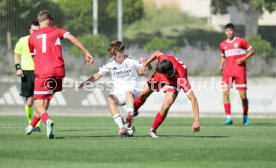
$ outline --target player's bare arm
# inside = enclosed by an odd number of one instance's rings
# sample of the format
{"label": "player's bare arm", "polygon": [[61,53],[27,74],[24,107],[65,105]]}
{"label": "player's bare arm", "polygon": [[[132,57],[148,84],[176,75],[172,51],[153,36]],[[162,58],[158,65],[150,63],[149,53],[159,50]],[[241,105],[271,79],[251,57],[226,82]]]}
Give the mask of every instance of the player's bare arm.
{"label": "player's bare arm", "polygon": [[[148,60],[144,57],[140,57],[139,62],[141,64],[143,64]],[[153,65],[149,64],[147,65],[145,71],[147,69],[151,70],[152,68],[152,66]],[[141,71],[142,66],[139,70],[140,73]],[[144,75],[142,74],[141,74],[139,75]]]}
{"label": "player's bare arm", "polygon": [[[15,66],[17,66],[20,65],[19,56],[17,53],[14,53],[14,62]],[[16,75],[22,77],[23,77],[23,72],[21,68],[18,68],[16,67]]]}
{"label": "player's bare arm", "polygon": [[66,38],[70,40],[70,41],[82,51],[85,56],[86,60],[88,64],[93,64],[93,58],[92,56],[88,51],[83,45],[76,37],[69,33],[69,34],[66,35]]}
{"label": "player's bare arm", "polygon": [[222,72],[225,64],[225,56],[221,56],[221,62],[219,68]]}
{"label": "player's bare arm", "polygon": [[141,68],[139,73],[142,75],[144,74],[145,70],[146,70],[148,65],[150,65],[150,63],[154,61],[157,57],[158,55],[162,55],[163,53],[159,51],[155,51],[149,58],[146,62],[144,62],[143,66]]}
{"label": "player's bare arm", "polygon": [[252,55],[253,57],[254,51],[253,47],[252,49],[249,50],[245,56],[236,60],[236,63],[239,65],[243,63],[243,62],[247,62],[245,61],[250,58]]}
{"label": "player's bare arm", "polygon": [[199,108],[197,99],[192,90],[191,92],[187,94],[187,96],[192,103],[192,109],[194,114],[194,118],[192,127],[192,131],[195,132],[199,132],[200,130],[199,114]]}
{"label": "player's bare arm", "polygon": [[78,88],[82,88],[85,84],[89,84],[89,82],[95,82],[101,78],[102,77],[100,73],[99,72],[93,75],[84,82],[76,86]]}

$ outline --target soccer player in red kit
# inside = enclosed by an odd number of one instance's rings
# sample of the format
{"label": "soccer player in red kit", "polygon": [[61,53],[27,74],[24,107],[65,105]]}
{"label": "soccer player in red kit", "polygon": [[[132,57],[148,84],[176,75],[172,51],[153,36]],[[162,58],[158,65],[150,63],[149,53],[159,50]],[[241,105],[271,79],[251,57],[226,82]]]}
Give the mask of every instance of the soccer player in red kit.
{"label": "soccer player in red kit", "polygon": [[247,87],[246,74],[246,62],[254,53],[253,49],[243,38],[237,37],[234,34],[235,31],[233,23],[228,23],[230,24],[225,25],[225,32],[227,39],[220,43],[221,58],[220,69],[223,73],[222,79],[223,95],[224,105],[226,117],[224,124],[229,125],[234,124],[231,115],[231,107],[229,98],[229,94],[232,82],[235,82],[236,88],[239,92],[242,101],[243,113],[243,125],[249,125],[248,110],[248,101],[246,91]]}
{"label": "soccer player in red kit", "polygon": [[68,39],[76,46],[82,51],[85,56],[88,63],[93,64],[93,58],[87,50],[77,38],[72,35],[66,30],[59,28],[50,27],[53,19],[52,14],[46,10],[41,10],[38,14],[37,18],[41,28],[31,35],[29,39],[29,46],[30,52],[34,57],[34,63],[35,67],[34,70],[36,78],[35,79],[34,94],[36,114],[29,126],[26,129],[26,134],[30,135],[32,133],[33,129],[37,122],[41,119],[46,124],[47,132],[47,137],[50,139],[54,138],[53,128],[54,122],[48,117],[47,111],[50,101],[54,94],[54,93],[62,90],[62,80],[65,76],[65,70],[63,57],[62,52],[61,43],[61,39],[66,38]]}
{"label": "soccer player in red kit", "polygon": [[[175,100],[181,88],[183,90],[189,99],[192,103],[192,107],[194,115],[194,119],[192,127],[192,131],[196,132],[200,131],[199,114],[199,109],[197,99],[192,90],[188,80],[187,75],[186,66],[178,59],[174,56],[168,56],[164,54],[159,51],[155,51],[143,65],[141,69],[140,73],[143,74],[149,64],[156,59],[158,62],[156,66],[155,71],[151,77],[151,79],[147,81],[147,83],[137,99],[135,100],[134,107],[134,111],[137,113],[138,109],[143,105],[146,100],[151,94],[154,91],[165,91],[165,97],[164,101],[160,110],[157,114],[150,130],[149,135],[153,138],[158,138],[156,131],[165,119],[169,109]],[[128,118],[132,118],[129,115]],[[136,114],[131,114],[133,115],[135,116]]]}

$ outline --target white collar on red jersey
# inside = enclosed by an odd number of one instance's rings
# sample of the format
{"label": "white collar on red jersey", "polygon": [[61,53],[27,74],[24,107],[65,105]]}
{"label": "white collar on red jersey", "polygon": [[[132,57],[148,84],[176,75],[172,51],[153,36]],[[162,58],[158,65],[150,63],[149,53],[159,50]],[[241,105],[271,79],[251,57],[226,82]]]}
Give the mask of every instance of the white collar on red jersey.
{"label": "white collar on red jersey", "polygon": [[235,41],[236,39],[236,37],[235,37],[231,40],[227,39],[226,41],[227,43],[231,43]]}

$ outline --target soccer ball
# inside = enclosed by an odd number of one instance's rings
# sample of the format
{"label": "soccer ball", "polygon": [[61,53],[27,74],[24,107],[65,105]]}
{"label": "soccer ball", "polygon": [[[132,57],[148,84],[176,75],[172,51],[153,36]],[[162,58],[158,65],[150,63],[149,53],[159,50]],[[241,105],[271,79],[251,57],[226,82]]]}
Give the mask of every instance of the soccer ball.
{"label": "soccer ball", "polygon": [[129,128],[127,128],[128,136],[130,137],[134,136],[135,132],[135,127],[133,126]]}

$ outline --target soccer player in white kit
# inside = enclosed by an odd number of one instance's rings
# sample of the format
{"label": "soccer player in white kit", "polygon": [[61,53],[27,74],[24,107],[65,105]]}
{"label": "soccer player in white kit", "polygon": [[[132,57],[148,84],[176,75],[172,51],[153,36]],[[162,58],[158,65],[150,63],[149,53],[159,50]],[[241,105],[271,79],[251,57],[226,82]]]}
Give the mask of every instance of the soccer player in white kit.
{"label": "soccer player in white kit", "polygon": [[108,98],[108,102],[109,108],[113,118],[119,129],[119,134],[122,136],[130,136],[128,130],[127,126],[124,125],[123,118],[119,112],[118,106],[127,105],[127,113],[134,113],[134,108],[133,106],[135,99],[139,94],[140,89],[139,88],[139,79],[138,74],[139,70],[142,66],[142,62],[132,59],[124,53],[125,44],[121,41],[114,41],[110,43],[110,44],[107,50],[113,56],[113,60],[105,65],[100,67],[98,72],[90,77],[90,78],[78,86],[80,88],[84,86],[90,82],[95,82],[108,73],[110,73],[113,81],[113,90],[109,93]]}

